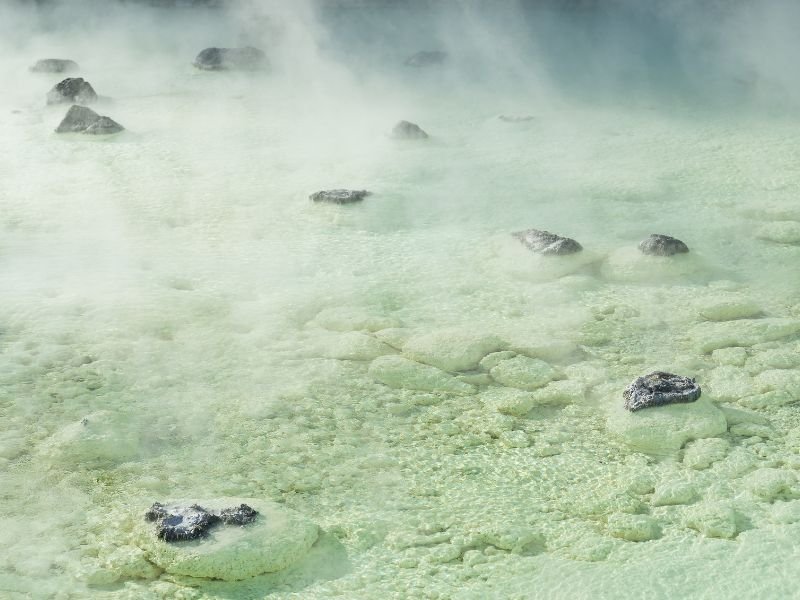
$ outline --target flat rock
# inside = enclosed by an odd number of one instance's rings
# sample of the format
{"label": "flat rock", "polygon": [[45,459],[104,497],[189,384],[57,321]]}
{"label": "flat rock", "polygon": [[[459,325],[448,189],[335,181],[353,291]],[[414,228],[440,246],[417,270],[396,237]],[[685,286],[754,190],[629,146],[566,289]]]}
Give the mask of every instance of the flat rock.
{"label": "flat rock", "polygon": [[[147,560],[170,574],[228,581],[242,580],[261,574],[279,571],[291,565],[307,554],[319,535],[319,527],[303,516],[276,503],[252,498],[201,499],[196,505],[202,506],[207,513],[218,515],[218,520],[228,508],[233,523],[227,526],[220,524],[208,529],[206,535],[197,539],[168,543],[154,535],[151,524],[143,521],[136,531],[136,543],[145,553]],[[249,518],[241,508],[242,504],[259,514],[256,518],[247,522],[245,526],[238,526],[237,520]],[[176,501],[169,506],[191,506],[191,502]]]}
{"label": "flat rock", "polygon": [[706,537],[713,538],[730,539],[735,537],[738,531],[736,514],[732,507],[726,504],[703,503],[694,507],[688,512],[685,522],[686,526],[696,530]]}
{"label": "flat rock", "polygon": [[380,356],[371,362],[369,369],[369,374],[373,379],[390,387],[395,388],[429,391],[447,392],[466,395],[476,392],[474,386],[458,380],[445,371],[432,366],[419,363],[397,355]]}
{"label": "flat rock", "polygon": [[547,255],[567,255],[579,252],[583,249],[581,245],[573,239],[560,236],[547,231],[535,229],[522,230],[511,234],[530,250],[538,254]]}
{"label": "flat rock", "polygon": [[656,407],[670,404],[694,402],[701,396],[701,388],[696,384],[694,379],[660,371],[656,371],[634,380],[623,392],[624,406],[629,411],[635,411],[645,408]]}
{"label": "flat rock", "polygon": [[47,94],[47,105],[65,103],[70,103],[87,104],[97,101],[97,94],[89,83],[82,78],[66,78],[54,86]]}
{"label": "flat rock", "polygon": [[633,542],[641,542],[659,538],[661,533],[657,521],[648,515],[641,515],[621,513],[615,513],[608,517],[607,525],[609,534],[614,537]]}
{"label": "flat rock", "polygon": [[795,245],[800,244],[800,222],[796,221],[775,221],[760,226],[756,231],[756,238],[783,244],[790,244]]}
{"label": "flat rock", "polygon": [[761,309],[755,302],[747,301],[726,300],[704,304],[699,309],[699,314],[706,319],[713,321],[726,321],[747,318],[754,318],[759,316],[763,313]]}
{"label": "flat rock", "polygon": [[547,362],[521,355],[501,361],[489,371],[492,378],[497,382],[505,386],[526,390],[534,390],[542,387],[560,376],[559,372]]}
{"label": "flat rock", "polygon": [[690,329],[689,334],[701,352],[710,353],[715,350],[728,347],[750,347],[760,343],[777,340],[794,335],[800,332],[800,320],[788,318],[761,318],[759,319],[740,319],[733,321],[716,322],[712,321],[697,324]]}
{"label": "flat rock", "polygon": [[92,466],[124,462],[137,457],[140,449],[138,433],[132,430],[127,420],[117,412],[109,411],[98,411],[87,415],[80,420],[65,426],[42,443],[40,454],[51,462],[71,465]]}
{"label": "flat rock", "polygon": [[427,133],[416,124],[403,120],[395,125],[392,131],[392,137],[399,139],[425,139],[429,137]]}
{"label": "flat rock", "polygon": [[448,56],[446,52],[442,51],[419,51],[405,60],[405,66],[413,67],[417,68],[435,65],[439,65],[445,62]]}
{"label": "flat rock", "polygon": [[333,204],[348,204],[361,201],[367,196],[371,194],[368,190],[362,190],[335,189],[331,190],[325,190],[314,193],[309,196],[310,200],[314,202],[321,202]]}
{"label": "flat rock", "polygon": [[499,115],[498,118],[499,120],[510,123],[514,123],[527,122],[533,120],[535,117],[531,115]]}
{"label": "flat rock", "polygon": [[667,235],[659,234],[652,234],[640,242],[638,246],[639,250],[644,254],[654,256],[671,256],[682,253],[689,253],[689,248],[685,243],[678,239]]}
{"label": "flat rock", "polygon": [[102,116],[87,107],[73,105],[69,110],[62,121],[56,129],[56,133],[85,133],[97,135],[100,134],[111,134],[124,130],[123,127],[108,117]]}
{"label": "flat rock", "polygon": [[248,47],[238,48],[222,48],[212,47],[202,50],[197,56],[193,64],[196,68],[204,70],[238,70],[249,71],[260,70],[268,67],[269,63],[264,52],[256,47]]}
{"label": "flat rock", "polygon": [[79,65],[74,61],[67,59],[59,59],[50,58],[38,60],[35,64],[28,69],[32,72],[55,73],[61,73],[77,71],[79,69]]}
{"label": "flat rock", "polygon": [[714,437],[727,432],[727,424],[724,414],[705,398],[700,398],[696,402],[664,405],[656,410],[644,410],[633,412],[626,410],[621,403],[614,402],[610,409],[607,425],[610,432],[617,435],[634,449],[651,454],[668,454],[678,451],[690,440]]}
{"label": "flat rock", "polygon": [[503,348],[504,344],[503,340],[493,335],[485,335],[458,329],[442,329],[411,337],[403,346],[402,350],[405,355],[413,360],[431,365],[446,371],[459,372],[477,368],[484,357]]}
{"label": "flat rock", "polygon": [[677,282],[698,281],[705,281],[709,275],[709,270],[700,257],[692,253],[681,253],[670,256],[646,255],[636,248],[626,247],[614,251],[607,256],[601,267],[601,272],[604,278],[612,281],[653,284],[673,284]]}

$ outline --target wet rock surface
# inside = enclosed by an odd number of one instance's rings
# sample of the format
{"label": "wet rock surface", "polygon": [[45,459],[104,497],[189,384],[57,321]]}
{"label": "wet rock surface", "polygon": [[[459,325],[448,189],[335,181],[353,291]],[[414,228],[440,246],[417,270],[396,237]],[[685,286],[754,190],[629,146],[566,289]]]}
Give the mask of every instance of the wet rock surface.
{"label": "wet rock surface", "polygon": [[408,58],[404,64],[411,67],[422,67],[441,64],[447,59],[447,53],[442,51],[420,51]]}
{"label": "wet rock surface", "polygon": [[82,78],[66,78],[54,86],[47,94],[47,105],[65,103],[71,103],[88,104],[97,100],[97,94],[89,83]]}
{"label": "wet rock surface", "polygon": [[392,131],[392,137],[399,139],[424,139],[429,137],[427,133],[416,124],[403,120],[395,125]]}
{"label": "wet rock surface", "polygon": [[204,49],[198,54],[193,63],[196,68],[204,70],[258,70],[266,68],[269,64],[265,53],[260,49],[248,46],[240,48],[222,48],[212,47]]}
{"label": "wet rock surface", "polygon": [[638,378],[627,387],[623,393],[625,409],[633,412],[645,408],[677,403],[687,403],[696,401],[701,396],[701,389],[693,379],[665,372],[657,371]]}
{"label": "wet rock surface", "polygon": [[56,133],[84,133],[92,135],[103,135],[116,133],[125,130],[122,126],[108,117],[100,115],[94,111],[86,107],[73,105],[69,110],[62,121],[56,129]]}
{"label": "wet rock surface", "polygon": [[145,519],[152,522],[157,522],[156,533],[158,538],[168,542],[188,541],[206,537],[210,529],[218,523],[226,525],[243,526],[253,522],[259,513],[246,504],[242,504],[237,507],[221,509],[218,514],[207,510],[196,504],[188,506],[166,506],[156,501],[145,514]]}
{"label": "wet rock surface", "polygon": [[314,202],[322,202],[334,204],[346,204],[358,202],[362,200],[367,196],[371,194],[371,192],[364,190],[333,189],[320,191],[310,195],[309,198]]}
{"label": "wet rock surface", "polygon": [[547,231],[535,229],[522,230],[511,234],[530,250],[536,253],[544,255],[566,255],[580,252],[583,248],[576,240],[564,237],[558,235]]}
{"label": "wet rock surface", "polygon": [[53,73],[61,73],[77,71],[79,69],[79,65],[74,61],[67,59],[59,59],[50,58],[38,60],[35,64],[28,69],[32,72]]}
{"label": "wet rock surface", "polygon": [[638,247],[643,254],[654,256],[670,256],[682,253],[689,253],[689,248],[685,243],[678,239],[667,235],[659,234],[651,234],[649,237],[641,241]]}

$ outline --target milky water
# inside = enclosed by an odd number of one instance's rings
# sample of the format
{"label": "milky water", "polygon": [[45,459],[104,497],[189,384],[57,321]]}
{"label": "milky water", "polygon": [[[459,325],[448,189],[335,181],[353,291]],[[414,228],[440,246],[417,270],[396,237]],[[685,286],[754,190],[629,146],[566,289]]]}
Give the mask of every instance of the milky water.
{"label": "milky water", "polygon": [[[5,13],[9,39],[0,64],[13,83],[0,100],[0,220],[1,534],[0,595],[15,598],[357,598],[792,597],[798,568],[796,539],[800,522],[798,376],[800,209],[797,203],[800,124],[782,102],[764,102],[765,83],[728,81],[713,100],[656,91],[576,93],[550,65],[514,58],[501,43],[480,46],[495,30],[467,11],[471,45],[426,26],[404,38],[399,27],[353,37],[351,31],[409,15],[351,8],[325,13],[274,5],[258,12],[126,11],[89,18],[89,28],[37,23],[25,13]],[[233,582],[182,576],[153,565],[153,540],[142,542],[142,516],[154,500],[242,498],[276,502],[320,527],[319,540],[296,564],[277,572]],[[661,428],[641,442],[617,410],[628,382],[657,368],[695,377],[723,428],[699,426],[676,443],[660,444]],[[44,94],[61,76],[29,73],[27,67],[47,55],[73,58],[101,97],[94,109],[126,126],[124,133],[97,139],[53,133],[67,107],[44,107]],[[257,42],[268,52],[274,67],[266,74],[199,72],[189,63],[203,46]],[[550,378],[515,397],[513,379],[477,360],[496,350],[509,350],[551,369]],[[509,235],[530,226],[574,237],[585,251],[570,257],[536,257]],[[667,233],[687,242],[691,254],[667,259],[642,256],[635,246],[650,233]],[[404,58],[433,41],[459,52],[446,68],[404,69]],[[393,354],[440,366],[454,360],[469,363],[425,378],[416,371],[386,374],[379,367]],[[308,194],[337,187],[371,190],[364,203],[342,206],[314,205]],[[432,136],[425,141],[393,140],[388,133],[400,118],[418,123]],[[686,431],[703,415],[676,413]],[[508,123],[500,115],[534,117]]]}

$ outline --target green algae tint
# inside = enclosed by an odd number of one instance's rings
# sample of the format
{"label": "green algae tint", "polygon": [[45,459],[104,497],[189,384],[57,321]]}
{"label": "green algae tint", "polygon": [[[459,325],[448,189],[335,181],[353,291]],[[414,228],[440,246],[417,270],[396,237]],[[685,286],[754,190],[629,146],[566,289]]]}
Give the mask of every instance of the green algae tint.
{"label": "green algae tint", "polygon": [[[504,13],[471,12],[465,4],[419,19],[412,8],[110,9],[103,27],[63,14],[0,8],[1,63],[10,85],[0,101],[0,597],[77,598],[791,598],[799,575],[796,541],[800,532],[800,124],[769,91],[783,81],[781,102],[791,102],[791,85],[770,72],[737,96],[712,80],[701,95],[688,89],[691,72],[670,93],[644,85],[634,60],[618,71],[612,42],[596,50],[608,87],[565,80],[571,59],[522,45],[518,56],[499,41]],[[53,132],[67,108],[45,105],[45,94],[62,76],[29,72],[28,67],[49,56],[76,60],[80,74],[108,98],[99,108],[127,130],[108,138],[60,137]],[[155,501],[237,506],[242,501],[260,511],[253,528],[222,528],[205,540],[163,543],[143,515]],[[690,376],[703,388],[698,402],[628,412],[621,391],[637,377],[658,370]],[[189,64],[200,50],[213,44],[262,46],[272,66],[268,73],[199,72]],[[512,232],[539,229],[576,240],[584,249],[565,256],[540,255],[523,246]],[[608,36],[622,35],[599,16],[551,16],[535,23],[574,33],[574,52],[586,44],[580,19],[596,19]],[[317,205],[308,199],[315,191],[344,188],[372,193],[355,205]],[[690,252],[647,256],[637,248],[651,234],[673,235]],[[448,49],[448,60],[432,68],[403,67],[416,50]],[[429,139],[395,140],[390,131],[403,118],[420,125]],[[420,25],[408,39],[375,33],[394,21]],[[649,62],[649,40],[626,39]]]}

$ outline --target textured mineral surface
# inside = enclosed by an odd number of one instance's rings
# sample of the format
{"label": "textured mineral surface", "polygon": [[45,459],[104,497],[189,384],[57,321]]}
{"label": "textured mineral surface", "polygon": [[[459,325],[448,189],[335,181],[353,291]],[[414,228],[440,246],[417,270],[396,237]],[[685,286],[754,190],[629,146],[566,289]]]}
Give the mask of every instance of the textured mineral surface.
{"label": "textured mineral surface", "polygon": [[670,236],[661,234],[652,234],[647,238],[642,240],[638,246],[643,254],[657,256],[671,256],[676,254],[689,252],[688,246],[682,241]]}
{"label": "textured mineral surface", "polygon": [[583,248],[576,240],[558,235],[550,232],[536,229],[529,229],[511,234],[530,250],[536,253],[544,255],[566,255],[580,252]]}
{"label": "textured mineral surface", "polygon": [[624,390],[623,395],[626,409],[633,412],[645,408],[659,406],[668,404],[693,402],[701,396],[701,390],[694,379],[660,371],[656,371],[635,380]]}
{"label": "textured mineral surface", "polygon": [[310,195],[309,198],[314,202],[321,202],[333,204],[346,204],[359,202],[371,193],[366,190],[333,189],[320,191]]}

